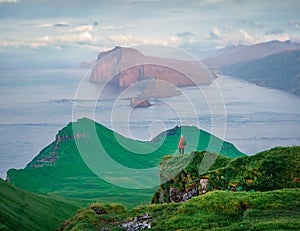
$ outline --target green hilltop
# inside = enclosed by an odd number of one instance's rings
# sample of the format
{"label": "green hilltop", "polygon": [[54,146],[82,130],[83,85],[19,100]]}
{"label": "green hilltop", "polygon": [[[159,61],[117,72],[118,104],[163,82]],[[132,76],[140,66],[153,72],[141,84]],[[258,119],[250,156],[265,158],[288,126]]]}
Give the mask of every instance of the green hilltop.
{"label": "green hilltop", "polygon": [[[10,181],[22,176],[24,181],[18,183],[44,194],[38,194],[26,191],[0,180],[0,230],[76,230],[139,230],[137,229],[124,229],[124,227],[146,225],[154,230],[300,230],[300,202],[300,147],[279,147],[250,156],[243,155],[233,158],[206,151],[198,151],[183,155],[176,154],[164,156],[159,162],[160,168],[159,177],[161,184],[159,188],[141,189],[128,189],[114,186],[100,179],[86,166],[80,155],[73,150],[76,146],[75,141],[70,134],[72,123],[60,131],[57,138],[66,140],[59,142],[55,141],[41,152],[24,170],[10,170],[14,174],[9,174]],[[164,136],[164,142],[174,136],[180,136],[181,131],[177,128],[155,138],[154,142],[158,142]],[[100,134],[109,137],[113,132],[93,122],[100,129],[106,129]],[[186,199],[181,195],[189,193],[191,189],[197,189],[197,193]],[[201,182],[202,178],[208,181],[204,192]],[[73,161],[66,169],[62,168],[66,162]],[[56,195],[63,194],[78,198],[67,198]],[[86,127],[82,122],[92,124],[90,120],[84,120],[79,123]],[[90,135],[82,135],[80,140],[84,141]],[[134,141],[147,144],[152,142],[144,142]],[[152,196],[152,204],[148,203]],[[49,180],[43,184],[44,180]]]}
{"label": "green hilltop", "polygon": [[[179,137],[183,132],[188,142],[186,152],[190,152],[196,150],[201,151],[208,150],[212,152],[221,153],[229,157],[233,157],[246,156],[239,151],[231,144],[195,127],[176,127],[160,134],[151,141],[138,141],[127,138],[87,118],[83,118],[76,122],[70,123],[57,134],[55,141],[45,148],[23,169],[18,170],[14,169],[9,170],[7,176],[7,181],[16,186],[31,192],[52,194],[69,197],[92,199],[107,202],[118,202],[130,207],[150,202],[154,192],[159,184],[159,164],[163,156],[178,153],[177,148]],[[145,169],[150,169],[149,174],[139,174]],[[128,187],[124,186],[121,184],[128,184]],[[123,167],[120,169],[116,168],[119,166]]]}

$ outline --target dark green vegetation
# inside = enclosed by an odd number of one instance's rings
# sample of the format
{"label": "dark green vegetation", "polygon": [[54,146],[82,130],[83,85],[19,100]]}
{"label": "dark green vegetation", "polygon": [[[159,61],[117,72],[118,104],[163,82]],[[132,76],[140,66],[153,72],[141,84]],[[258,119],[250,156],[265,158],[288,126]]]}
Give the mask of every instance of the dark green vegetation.
{"label": "dark green vegetation", "polygon": [[[106,230],[124,230],[119,227],[123,222],[132,220],[135,216],[148,213],[152,216],[152,226],[151,230],[271,230],[300,230],[300,196],[300,188],[297,189],[288,189],[266,192],[241,192],[219,191],[210,192],[204,195],[196,197],[186,202],[182,203],[161,204],[159,205],[155,204],[147,206],[141,206],[129,211],[120,205],[105,205],[97,203],[88,208],[78,211],[77,215],[63,223],[59,226],[59,230],[105,230],[102,228],[110,228]],[[97,214],[96,211],[106,211],[101,214]]]}
{"label": "dark green vegetation", "polygon": [[[23,169],[19,170],[12,169],[8,171],[8,181],[12,184],[23,189],[33,192],[59,195],[67,197],[71,197],[92,199],[104,202],[114,202],[121,203],[129,207],[149,203],[159,182],[158,174],[159,168],[151,174],[145,176],[140,174],[130,175],[126,171],[131,168],[136,169],[146,169],[158,166],[163,156],[170,155],[177,152],[177,146],[180,135],[183,133],[187,139],[188,143],[186,152],[190,152],[194,150],[209,150],[213,152],[224,153],[230,157],[236,157],[245,155],[237,150],[232,144],[225,142],[210,134],[200,130],[195,127],[177,127],[161,134],[149,142],[142,142],[126,138],[99,124],[91,120],[84,118],[77,122],[68,124],[65,128],[60,131],[55,141],[48,146]],[[154,186],[147,189],[134,189],[122,188],[107,182],[108,181],[117,184],[127,183],[138,188],[140,182],[158,183]],[[128,168],[124,170],[114,171],[113,165],[109,164],[103,159],[107,158],[106,154],[117,163]],[[93,172],[82,158],[83,156],[87,161],[92,160]],[[97,176],[94,172],[100,173],[101,178]]]}
{"label": "dark green vegetation", "polygon": [[89,203],[82,201],[77,201],[55,196],[40,195],[24,191],[7,183],[0,179],[0,230],[54,230],[61,222],[69,217],[74,215],[79,207],[85,206]]}
{"label": "dark green vegetation", "polygon": [[[195,152],[189,155],[181,155],[165,156],[161,164],[161,181],[168,181],[161,186],[158,198],[164,197],[168,203],[170,198],[169,191],[170,187],[177,188],[181,193],[195,186],[199,187],[199,182],[202,177],[208,179],[208,192],[201,195],[202,191],[196,196],[189,200],[179,203],[173,203],[155,204],[137,207],[129,211],[120,205],[106,205],[94,202],[91,207],[78,211],[77,215],[63,223],[59,226],[59,230],[79,230],[83,229],[96,230],[107,228],[111,230],[121,230],[122,223],[134,220],[138,215],[149,214],[152,218],[152,230],[300,230],[300,147],[288,147],[286,148],[276,148],[250,156],[240,157],[232,159],[225,156],[206,152]],[[199,174],[199,168],[214,159],[213,165],[204,173]],[[181,173],[174,178],[168,179],[173,171],[177,171],[182,168]],[[184,169],[182,164],[189,156],[193,158]],[[228,186],[238,188],[240,192],[235,192],[228,190]],[[265,192],[254,192],[256,191],[267,191]]]}
{"label": "dark green vegetation", "polygon": [[[122,223],[132,221],[137,215],[150,214],[152,218],[152,230],[300,230],[300,147],[275,148],[252,156],[246,156],[230,144],[194,127],[177,127],[161,134],[149,142],[136,141],[124,137],[88,119],[82,119],[75,123],[71,123],[59,132],[54,142],[47,147],[22,170],[11,169],[8,173],[9,182],[28,191],[43,193],[40,195],[25,191],[0,180],[0,230],[52,230],[56,227],[60,230],[121,230]],[[85,161],[97,172],[96,166],[100,166],[104,177],[110,180],[109,176],[116,177],[109,169],[113,170],[113,166],[105,166],[106,161],[99,163],[99,158],[106,158],[102,152],[109,153],[110,158],[124,166],[137,169],[150,168],[160,164],[159,175],[146,175],[134,176],[131,185],[138,185],[140,178],[149,183],[155,177],[161,181],[161,185],[156,193],[157,187],[146,189],[134,189],[122,188],[106,182],[97,176],[87,165]],[[157,204],[157,203],[174,201],[171,196],[187,193],[192,189],[196,189],[197,194],[185,202]],[[199,150],[185,155],[176,154],[178,141],[182,132],[185,136],[188,144],[187,152]],[[125,168],[125,173],[120,172],[115,182],[130,181]],[[205,195],[200,180],[207,179],[207,186]],[[95,166],[89,164],[89,157],[96,162]],[[92,203],[88,208],[77,210],[88,203]],[[151,198],[154,204],[149,205]],[[68,199],[59,196],[72,197]],[[121,204],[107,204],[112,202]]]}
{"label": "dark green vegetation", "polygon": [[222,74],[234,76],[241,78],[260,85],[278,89],[285,90],[300,95],[300,50],[288,51],[268,56],[261,59],[257,59],[235,64],[221,68]]}
{"label": "dark green vegetation", "polygon": [[[177,155],[164,157],[161,166],[160,178],[162,183],[159,191],[154,194],[153,203],[176,201],[177,198],[171,198],[181,193],[188,192],[189,190],[194,189],[201,193],[203,189],[200,183],[200,179],[208,179],[206,191],[217,190],[224,190],[229,189],[241,191],[267,191],[286,188],[295,188],[300,187],[300,147],[296,147],[276,148],[259,153],[253,156],[245,156],[233,159],[224,156],[211,153],[201,152],[196,152],[192,153],[192,159],[186,167],[182,166],[183,159],[188,157]],[[215,160],[213,165],[205,172],[199,173],[199,168],[203,162],[204,156],[206,161],[211,159]],[[175,178],[169,176],[175,171],[181,172]],[[176,195],[172,195],[171,189],[176,192]]]}

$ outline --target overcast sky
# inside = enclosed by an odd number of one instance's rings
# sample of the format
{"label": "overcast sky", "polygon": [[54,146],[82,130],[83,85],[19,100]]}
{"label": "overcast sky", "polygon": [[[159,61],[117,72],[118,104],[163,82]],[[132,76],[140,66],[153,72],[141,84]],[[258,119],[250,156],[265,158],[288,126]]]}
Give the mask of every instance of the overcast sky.
{"label": "overcast sky", "polygon": [[0,56],[17,54],[37,54],[41,53],[56,54],[91,54],[112,48],[117,45],[124,46],[129,46],[145,44],[159,44],[178,47],[197,53],[202,57],[215,49],[230,45],[243,44],[251,44],[273,40],[283,41],[287,40],[300,41],[300,1],[296,0],[258,0],[165,0],[126,0],[122,1],[80,0],[67,1],[57,0],[0,0]]}

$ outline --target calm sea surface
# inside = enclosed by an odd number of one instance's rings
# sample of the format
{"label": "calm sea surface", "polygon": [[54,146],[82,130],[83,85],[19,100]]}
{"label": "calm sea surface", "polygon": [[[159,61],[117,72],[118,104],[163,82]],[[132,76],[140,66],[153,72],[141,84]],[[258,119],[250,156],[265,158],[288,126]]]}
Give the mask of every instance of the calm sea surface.
{"label": "calm sea surface", "polygon": [[54,140],[55,134],[69,122],[85,116],[92,118],[126,136],[142,140],[149,140],[163,130],[180,125],[195,125],[232,143],[240,150],[250,155],[277,146],[300,145],[300,97],[281,91],[262,87],[231,77],[219,77],[213,86],[182,88],[182,95],[170,98],[150,100],[154,105],[148,108],[132,109],[127,98],[133,93],[125,92],[113,98],[101,95],[101,86],[88,83],[86,76],[87,70],[82,69],[74,70],[62,70],[0,69],[0,177],[5,179],[7,170],[11,168],[22,168],[46,146]]}

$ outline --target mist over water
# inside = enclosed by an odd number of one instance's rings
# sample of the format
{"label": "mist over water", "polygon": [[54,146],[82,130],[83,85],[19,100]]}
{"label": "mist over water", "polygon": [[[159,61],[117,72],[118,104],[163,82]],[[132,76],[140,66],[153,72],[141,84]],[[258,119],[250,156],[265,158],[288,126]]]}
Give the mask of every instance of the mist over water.
{"label": "mist over water", "polygon": [[[95,100],[92,96],[99,91],[99,85],[84,82],[87,88],[85,97],[79,98],[75,95],[79,85],[86,73],[85,69],[55,69],[49,70],[25,69],[1,69],[0,88],[0,177],[5,179],[7,170],[11,168],[22,168],[46,146],[53,141],[56,133],[72,120],[73,106],[77,112],[74,119],[87,115],[93,114],[95,119],[99,122],[126,136],[141,140],[150,140],[162,131],[180,125],[193,125],[212,133],[232,143],[240,150],[250,155],[277,146],[300,145],[300,97],[281,91],[262,87],[231,77],[221,77],[217,79],[216,83],[220,90],[225,107],[225,111],[215,111],[212,116],[212,107],[221,101],[216,101],[212,98],[207,101],[205,97],[206,93],[211,91],[211,87],[207,86],[199,88],[189,87],[182,89],[183,95],[167,98],[150,100],[153,106],[145,108],[132,109],[126,95],[113,100],[109,97],[100,97]],[[219,130],[220,126],[225,126],[223,135]],[[225,121],[225,125],[219,121]]]}

